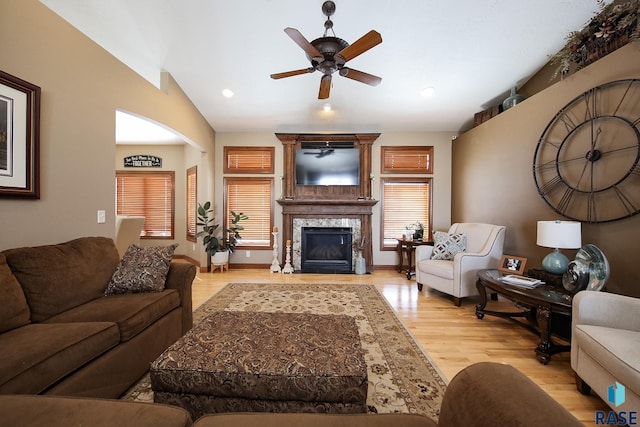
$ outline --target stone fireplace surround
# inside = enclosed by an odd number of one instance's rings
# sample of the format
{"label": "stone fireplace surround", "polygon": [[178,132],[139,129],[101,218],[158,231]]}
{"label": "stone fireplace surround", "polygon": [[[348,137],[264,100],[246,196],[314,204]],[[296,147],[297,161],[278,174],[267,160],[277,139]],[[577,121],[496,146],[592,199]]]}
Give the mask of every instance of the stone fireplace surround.
{"label": "stone fireplace surround", "polygon": [[[296,271],[301,270],[301,237],[302,233],[301,231],[303,227],[340,227],[351,228],[354,242],[359,240],[361,235],[360,227],[360,220],[356,218],[293,218],[293,234],[291,254],[292,260],[292,265]],[[354,268],[355,260],[355,256],[353,256],[352,265],[352,269]]]}
{"label": "stone fireplace surround", "polygon": [[354,200],[350,201],[344,200],[337,201],[321,200],[298,200],[280,199],[276,201],[282,206],[283,220],[283,233],[282,237],[283,261],[285,257],[285,241],[291,240],[292,248],[291,263],[295,270],[299,271],[301,267],[300,259],[301,241],[301,228],[309,226],[326,227],[348,227],[353,229],[353,242],[359,241],[360,237],[364,235],[366,239],[363,255],[366,260],[368,273],[373,270],[372,249],[372,230],[371,226],[372,208],[379,201],[375,200]]}

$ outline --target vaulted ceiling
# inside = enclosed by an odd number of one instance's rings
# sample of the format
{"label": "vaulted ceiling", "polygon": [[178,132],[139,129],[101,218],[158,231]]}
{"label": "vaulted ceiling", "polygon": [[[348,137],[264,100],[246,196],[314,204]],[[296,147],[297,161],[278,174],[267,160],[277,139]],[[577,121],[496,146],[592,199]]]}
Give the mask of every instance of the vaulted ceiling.
{"label": "vaulted ceiling", "polygon": [[[498,103],[507,96],[510,88],[522,85],[548,61],[548,57],[563,47],[568,34],[583,27],[599,9],[597,0],[335,0],[336,10],[332,18],[334,35],[352,43],[373,28],[381,34],[383,42],[350,61],[349,67],[381,77],[381,84],[374,87],[334,74],[329,99],[318,100],[321,73],[317,72],[276,80],[270,74],[310,67],[306,54],[283,30],[287,27],[295,28],[310,41],[323,35],[325,18],[321,10],[323,0],[262,0],[258,1],[180,0],[40,0],[46,5],[137,72],[155,84],[159,84],[161,70],[169,72],[217,132],[253,131],[300,132],[462,131],[470,127],[475,113]],[[228,99],[221,94],[224,89],[233,90],[234,96]],[[430,97],[421,94],[428,88],[434,88]],[[332,111],[322,110],[328,102]]]}

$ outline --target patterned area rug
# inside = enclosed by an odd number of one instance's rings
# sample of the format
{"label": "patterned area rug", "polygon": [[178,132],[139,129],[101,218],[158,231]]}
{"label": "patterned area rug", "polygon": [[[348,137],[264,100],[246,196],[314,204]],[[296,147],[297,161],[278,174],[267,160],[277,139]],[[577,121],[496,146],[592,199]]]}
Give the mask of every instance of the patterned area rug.
{"label": "patterned area rug", "polygon": [[[374,285],[350,284],[262,284],[234,283],[228,285],[194,311],[194,323],[198,323],[206,316],[217,311],[276,312],[327,314],[345,314],[355,318],[365,356],[369,384],[368,389],[367,405],[370,413],[390,413],[394,412],[422,414],[437,420],[446,384],[444,377],[397,317],[394,311]],[[153,397],[148,374],[124,395],[121,399],[153,402]]]}

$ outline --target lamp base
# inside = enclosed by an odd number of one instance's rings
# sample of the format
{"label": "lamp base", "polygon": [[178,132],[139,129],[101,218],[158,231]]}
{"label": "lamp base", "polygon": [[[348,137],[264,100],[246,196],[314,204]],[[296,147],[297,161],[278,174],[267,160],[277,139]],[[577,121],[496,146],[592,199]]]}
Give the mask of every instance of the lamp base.
{"label": "lamp base", "polygon": [[554,252],[550,253],[543,259],[542,264],[544,270],[550,273],[555,274],[562,275],[568,269],[569,259],[557,249],[555,249]]}

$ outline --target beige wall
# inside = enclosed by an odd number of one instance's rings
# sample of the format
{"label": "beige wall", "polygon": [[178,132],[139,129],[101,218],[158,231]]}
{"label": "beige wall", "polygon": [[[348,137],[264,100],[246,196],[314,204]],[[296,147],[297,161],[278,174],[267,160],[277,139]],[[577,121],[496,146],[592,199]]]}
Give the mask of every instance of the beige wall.
{"label": "beige wall", "polygon": [[[640,78],[640,51],[636,46],[628,45],[540,92],[511,109],[460,136],[453,144],[453,170],[452,218],[454,222],[487,222],[507,225],[505,253],[528,257],[527,268],[540,268],[541,260],[551,250],[536,246],[536,221],[561,219],[538,195],[533,178],[532,163],[536,144],[547,124],[560,109],[578,95],[596,85],[623,78]],[[640,270],[637,265],[640,236],[640,215],[626,219],[602,224],[583,224],[583,244],[592,243],[602,249],[610,263],[612,275],[607,289],[614,292],[640,296]],[[577,251],[564,251],[572,260]]]}
{"label": "beige wall", "polygon": [[[0,199],[0,250],[18,246],[56,243],[82,236],[95,235],[114,236],[114,209],[115,110],[119,109],[147,117],[174,130],[201,151],[211,151],[214,144],[214,131],[171,78],[165,78],[165,87],[160,91],[110,55],[36,0],[3,0],[0,16],[0,70],[42,87],[41,124],[41,164],[40,168],[41,200],[22,200]],[[99,209],[107,210],[107,224],[97,224],[96,216]],[[212,178],[202,179],[203,186],[211,184]],[[203,193],[213,193],[212,187],[203,187]],[[210,168],[210,159],[205,158],[204,163]]]}
{"label": "beige wall", "polygon": [[[435,229],[448,229],[451,222],[451,173],[451,141],[454,134],[446,132],[412,133],[404,132],[382,133],[375,142],[372,151],[372,170],[375,175],[373,186],[373,193],[375,198],[380,199],[380,147],[384,145],[434,145],[433,204],[433,221]],[[279,178],[283,170],[283,151],[281,142],[277,139],[274,133],[254,133],[217,133],[215,154],[217,161],[215,167],[216,199],[215,197],[216,216],[222,219],[223,195],[223,184],[222,163],[224,146],[275,146],[274,197],[279,198],[281,194]],[[380,207],[378,203],[373,209],[373,234],[374,264],[380,266],[397,265],[397,256],[395,252],[385,251],[380,251]],[[246,252],[241,249],[232,254],[231,263],[261,264],[271,264],[272,254],[271,250],[265,251],[251,250],[250,257],[246,257]],[[274,209],[274,225],[282,228],[282,211],[280,205],[275,202]],[[280,248],[283,243],[279,241]]]}

